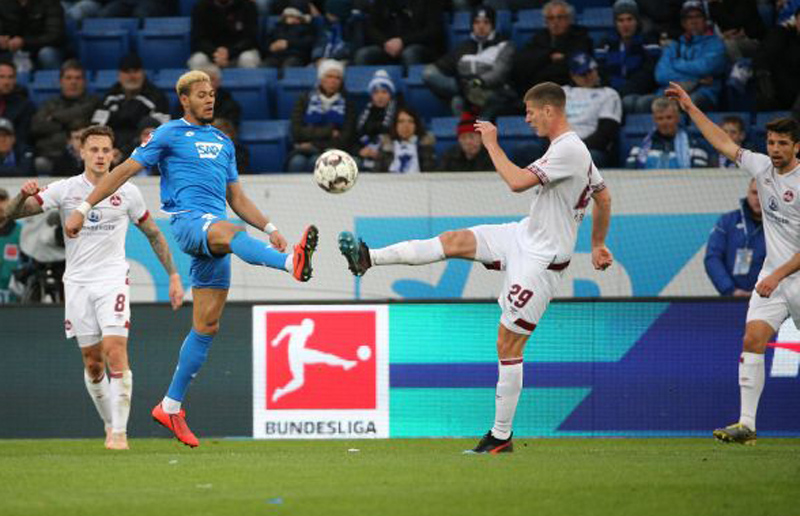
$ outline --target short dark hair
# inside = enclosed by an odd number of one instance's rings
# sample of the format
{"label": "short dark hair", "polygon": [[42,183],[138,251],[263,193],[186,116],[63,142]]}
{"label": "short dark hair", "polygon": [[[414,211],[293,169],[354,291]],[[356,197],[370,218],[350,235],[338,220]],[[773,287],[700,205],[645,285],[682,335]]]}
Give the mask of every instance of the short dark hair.
{"label": "short dark hair", "polygon": [[740,132],[745,133],[746,129],[744,120],[738,115],[730,115],[723,117],[721,125],[730,124],[736,125]]}
{"label": "short dark hair", "polygon": [[394,119],[390,129],[390,135],[393,140],[395,140],[399,138],[396,128],[399,117],[401,113],[405,113],[411,117],[415,124],[415,135],[421,138],[426,133],[424,123],[416,111],[407,106],[403,106],[398,108]]}
{"label": "short dark hair", "polygon": [[76,70],[80,71],[85,78],[85,72],[84,68],[80,62],[76,59],[69,59],[63,63],[60,68],[59,78],[63,78],[64,74],[69,70]]}
{"label": "short dark hair", "polygon": [[524,102],[532,102],[536,104],[549,105],[562,110],[565,108],[566,100],[565,92],[561,86],[553,82],[543,82],[531,87],[526,93],[524,97]]}
{"label": "short dark hair", "polygon": [[86,128],[81,135],[81,145],[83,146],[86,142],[90,136],[105,136],[110,138],[113,147],[115,139],[113,130],[109,126],[93,125]]}
{"label": "short dark hair", "polygon": [[781,134],[785,134],[789,136],[793,143],[800,143],[800,122],[790,117],[781,117],[773,120],[766,124],[766,131]]}

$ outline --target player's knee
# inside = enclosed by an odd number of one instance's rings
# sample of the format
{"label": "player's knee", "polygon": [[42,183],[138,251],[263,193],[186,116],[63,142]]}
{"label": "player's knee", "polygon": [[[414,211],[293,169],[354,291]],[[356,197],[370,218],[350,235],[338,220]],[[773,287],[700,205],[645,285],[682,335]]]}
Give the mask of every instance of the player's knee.
{"label": "player's knee", "polygon": [[767,342],[760,338],[752,332],[746,332],[743,338],[743,351],[753,353],[764,353],[765,351]]}
{"label": "player's knee", "polygon": [[211,321],[206,321],[200,322],[196,324],[195,331],[201,334],[206,335],[216,335],[219,330],[219,320],[213,320]]}
{"label": "player's knee", "polygon": [[104,373],[104,364],[101,360],[97,360],[92,358],[85,359],[85,368],[88,375],[93,381],[99,381],[102,377]]}

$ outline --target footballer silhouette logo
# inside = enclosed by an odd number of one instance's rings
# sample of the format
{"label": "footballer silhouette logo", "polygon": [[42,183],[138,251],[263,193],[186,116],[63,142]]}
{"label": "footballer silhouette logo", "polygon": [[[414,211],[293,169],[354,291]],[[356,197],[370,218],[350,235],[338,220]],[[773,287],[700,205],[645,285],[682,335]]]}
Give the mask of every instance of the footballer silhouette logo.
{"label": "footballer silhouette logo", "polygon": [[268,313],[266,351],[267,363],[266,404],[268,409],[374,409],[376,405],[376,322],[374,312],[343,311],[339,312],[326,311],[317,313],[299,312]]}

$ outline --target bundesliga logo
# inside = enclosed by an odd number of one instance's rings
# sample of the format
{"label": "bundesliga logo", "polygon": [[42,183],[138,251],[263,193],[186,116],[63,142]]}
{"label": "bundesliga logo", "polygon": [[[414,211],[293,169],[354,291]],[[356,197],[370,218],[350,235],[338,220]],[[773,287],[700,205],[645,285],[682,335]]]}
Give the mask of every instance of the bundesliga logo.
{"label": "bundesliga logo", "polygon": [[267,365],[266,409],[375,409],[376,405],[375,312],[348,311],[344,312],[285,312],[268,314],[266,351]]}

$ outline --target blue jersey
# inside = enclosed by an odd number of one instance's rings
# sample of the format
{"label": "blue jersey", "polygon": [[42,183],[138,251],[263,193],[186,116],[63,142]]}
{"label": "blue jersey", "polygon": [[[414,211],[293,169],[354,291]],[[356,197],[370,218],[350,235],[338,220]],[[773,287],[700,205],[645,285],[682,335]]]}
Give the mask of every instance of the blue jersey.
{"label": "blue jersey", "polygon": [[238,180],[234,143],[222,132],[211,125],[192,125],[184,119],[169,121],[155,130],[148,141],[135,149],[130,157],[147,168],[158,166],[161,176],[161,194],[162,210],[168,213],[198,211],[224,217],[226,213],[226,190],[227,184]]}

